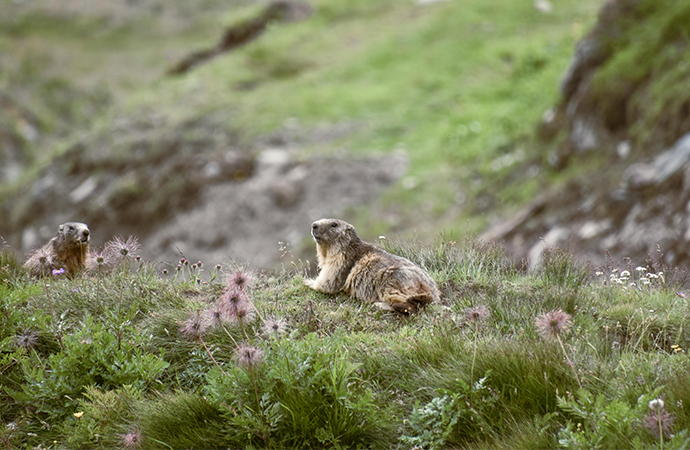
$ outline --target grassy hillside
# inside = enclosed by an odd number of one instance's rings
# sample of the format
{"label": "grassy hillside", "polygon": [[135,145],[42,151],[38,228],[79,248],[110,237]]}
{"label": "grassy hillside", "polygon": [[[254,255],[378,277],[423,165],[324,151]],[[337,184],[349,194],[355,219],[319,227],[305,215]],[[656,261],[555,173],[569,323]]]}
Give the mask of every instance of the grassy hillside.
{"label": "grassy hillside", "polygon": [[[471,217],[470,231],[481,229],[487,224],[482,212],[526,201],[548,180],[543,177],[506,188],[505,174],[515,163],[528,167],[537,153],[528,142],[542,113],[557,101],[559,82],[582,30],[592,21],[601,2],[560,2],[552,14],[542,14],[529,3],[462,1],[426,5],[384,0],[375,2],[315,2],[315,15],[303,22],[277,27],[250,45],[202,67],[179,80],[164,80],[132,100],[129,107],[168,111],[192,104],[222,116],[249,141],[288,128],[300,137],[321,126],[351,125],[353,130],[334,142],[307,141],[303,146],[304,154],[325,154],[346,150],[358,154],[406,149],[411,159],[409,178],[387,195],[380,206],[387,210],[387,221],[361,210],[355,220],[370,227],[370,233],[387,231],[392,225],[434,232],[449,228],[468,230],[467,217]],[[196,109],[185,108],[184,114],[198,114]]]}
{"label": "grassy hillside", "polygon": [[155,273],[148,263],[136,259],[136,241],[117,240],[83,278],[30,280],[8,248],[1,254],[0,313],[0,441],[8,448],[346,448],[631,448],[686,448],[690,423],[688,379],[690,338],[684,275],[651,261],[638,267],[631,261],[592,272],[565,253],[550,250],[540,271],[528,276],[508,264],[500,249],[467,242],[439,241],[433,246],[386,244],[389,250],[408,257],[430,271],[443,293],[443,300],[410,317],[394,315],[345,296],[322,295],[303,286],[302,262],[285,259],[285,271],[258,274],[227,264],[181,262],[164,273]]}
{"label": "grassy hillside", "polygon": [[[348,152],[359,154],[405,149],[411,161],[409,176],[384,196],[373,215],[366,206],[346,214],[368,235],[415,229],[429,237],[442,230],[475,232],[484,228],[493,213],[519,206],[554,180],[541,169],[541,156],[530,139],[541,114],[557,101],[559,81],[571,57],[576,41],[592,22],[602,1],[560,1],[549,15],[536,10],[530,2],[464,0],[424,4],[386,0],[354,1],[314,1],[314,14],[304,21],[274,24],[257,40],[179,77],[163,76],[166,70],[188,53],[215,45],[225,28],[258,14],[263,6],[250,2],[218,2],[171,3],[158,12],[153,2],[143,2],[137,11],[93,7],[80,14],[65,6],[63,11],[15,6],[6,31],[0,34],[0,46],[15,48],[4,83],[20,96],[21,103],[43,118],[42,134],[52,138],[28,145],[33,161],[18,180],[0,188],[0,201],[15,233],[34,219],[26,195],[40,172],[58,157],[61,167],[77,167],[84,152],[67,152],[77,142],[93,160],[115,161],[157,149],[156,145],[138,147],[136,130],[155,126],[162,138],[187,133],[185,124],[203,124],[234,137],[234,145],[250,151],[277,134],[289,133],[304,156]],[[75,91],[67,105],[75,117],[71,122],[60,107],[43,108],[46,96],[35,93],[52,78]],[[505,176],[515,170],[529,176],[516,184],[514,177]],[[97,94],[94,107],[79,106]],[[179,195],[164,189],[166,197]],[[56,95],[66,87],[48,91]]]}
{"label": "grassy hillside", "polygon": [[[366,234],[416,229],[423,244],[380,243],[423,266],[438,281],[443,300],[411,317],[397,316],[347,297],[322,295],[302,285],[309,264],[285,254],[283,271],[260,273],[227,261],[175,262],[163,274],[137,258],[136,242],[114,242],[84,277],[31,279],[10,247],[0,248],[0,442],[7,448],[87,449],[92,448],[453,448],[486,449],[594,448],[681,449],[690,444],[687,274],[654,261],[611,261],[601,269],[584,266],[568,253],[547,249],[541,268],[528,275],[510,263],[499,248],[446,238],[430,243],[440,230],[473,234],[501,211],[519,206],[540,191],[603,164],[601,154],[557,173],[545,173],[542,152],[531,136],[542,112],[557,102],[559,80],[571,57],[574,44],[592,22],[601,0],[555,2],[551,14],[542,14],[529,2],[456,0],[425,5],[391,0],[318,0],[309,20],[272,26],[259,39],[176,78],[162,74],[188,52],[214,45],[226,26],[257,15],[262,5],[246,1],[141,2],[100,9],[65,0],[35,8],[15,3],[0,29],[3,71],[0,137],[23,151],[24,172],[14,182],[0,186],[3,219],[36,216],[28,202],[13,197],[29,191],[41,170],[75,154],[104,164],[125,163],[138,152],[161,151],[162,147],[137,147],[137,129],[196,140],[196,133],[231,135],[233,144],[250,151],[285,136],[303,155],[407,151],[411,161],[409,174],[373,207],[346,212]],[[652,33],[645,45],[623,51],[598,76],[595,87],[603,90],[623,74],[638,82],[630,62],[657,48]],[[650,114],[676,104],[659,80],[649,90],[665,92]],[[688,67],[678,66],[663,79],[680,80]],[[640,143],[659,135],[639,129],[633,136]],[[673,37],[687,34],[667,19]],[[645,100],[635,97],[629,115]],[[69,152],[78,141],[84,151]]]}

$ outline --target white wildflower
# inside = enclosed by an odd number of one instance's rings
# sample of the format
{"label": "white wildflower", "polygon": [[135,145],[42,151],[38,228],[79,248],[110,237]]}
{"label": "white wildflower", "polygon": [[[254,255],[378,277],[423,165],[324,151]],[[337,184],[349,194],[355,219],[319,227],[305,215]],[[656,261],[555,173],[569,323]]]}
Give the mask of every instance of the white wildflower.
{"label": "white wildflower", "polygon": [[664,408],[664,404],[663,400],[659,399],[654,399],[649,402],[649,408],[653,411],[657,412],[663,409]]}

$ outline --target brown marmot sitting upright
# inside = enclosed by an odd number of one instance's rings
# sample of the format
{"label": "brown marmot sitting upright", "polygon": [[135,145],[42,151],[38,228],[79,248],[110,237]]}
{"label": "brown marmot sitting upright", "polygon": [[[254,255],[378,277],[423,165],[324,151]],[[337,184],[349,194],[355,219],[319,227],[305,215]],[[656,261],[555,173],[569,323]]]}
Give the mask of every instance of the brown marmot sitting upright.
{"label": "brown marmot sitting upright", "polygon": [[318,265],[320,272],[316,279],[305,280],[306,285],[318,291],[326,293],[335,293],[343,291],[364,301],[373,302],[383,309],[392,310],[405,314],[413,313],[420,307],[439,299],[439,292],[435,282],[427,273],[407,259],[399,256],[393,255],[374,245],[360,239],[353,226],[341,220],[333,219],[322,219],[312,224],[312,236],[316,242]]}
{"label": "brown marmot sitting upright", "polygon": [[53,271],[63,269],[65,274],[70,277],[84,269],[84,264],[89,251],[90,231],[86,224],[77,222],[68,222],[59,226],[57,235],[41,248],[33,252],[25,263],[31,274],[38,277],[52,275]]}

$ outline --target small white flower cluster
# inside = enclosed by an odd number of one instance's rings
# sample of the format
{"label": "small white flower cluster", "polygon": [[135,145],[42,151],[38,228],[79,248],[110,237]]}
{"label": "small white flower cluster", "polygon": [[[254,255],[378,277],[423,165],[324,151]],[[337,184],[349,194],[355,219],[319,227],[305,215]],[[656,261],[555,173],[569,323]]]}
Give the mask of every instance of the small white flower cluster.
{"label": "small white flower cluster", "polygon": [[648,405],[651,410],[655,412],[659,412],[663,409],[665,405],[663,400],[656,398],[658,399],[651,400]]}
{"label": "small white flower cluster", "polygon": [[[627,270],[623,270],[619,272],[619,269],[613,269],[608,278],[610,283],[616,285],[628,286],[633,288],[637,287],[641,288],[646,286],[650,286],[656,283],[665,283],[665,278],[663,272],[654,273],[648,272],[645,267],[640,266],[635,268],[634,274]],[[595,272],[597,277],[603,276],[605,272],[599,271]]]}

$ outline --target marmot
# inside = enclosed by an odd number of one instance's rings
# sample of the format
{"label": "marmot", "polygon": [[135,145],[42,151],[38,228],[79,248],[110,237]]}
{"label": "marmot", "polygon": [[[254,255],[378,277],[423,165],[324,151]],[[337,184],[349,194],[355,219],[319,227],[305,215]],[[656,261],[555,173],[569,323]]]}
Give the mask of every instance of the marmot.
{"label": "marmot", "polygon": [[363,301],[373,302],[382,309],[393,310],[403,314],[414,313],[419,307],[440,299],[436,283],[427,273],[407,259],[399,256],[393,255],[374,245],[361,240],[352,225],[338,219],[322,219],[312,223],[312,235],[316,243],[319,274],[315,279],[305,280],[305,284],[315,290],[331,294],[343,291]]}
{"label": "marmot", "polygon": [[41,248],[33,252],[25,263],[31,274],[38,277],[52,275],[53,271],[63,269],[68,277],[72,277],[79,272],[84,269],[85,261],[89,252],[90,230],[86,224],[77,222],[68,222],[59,226],[57,235]]}

